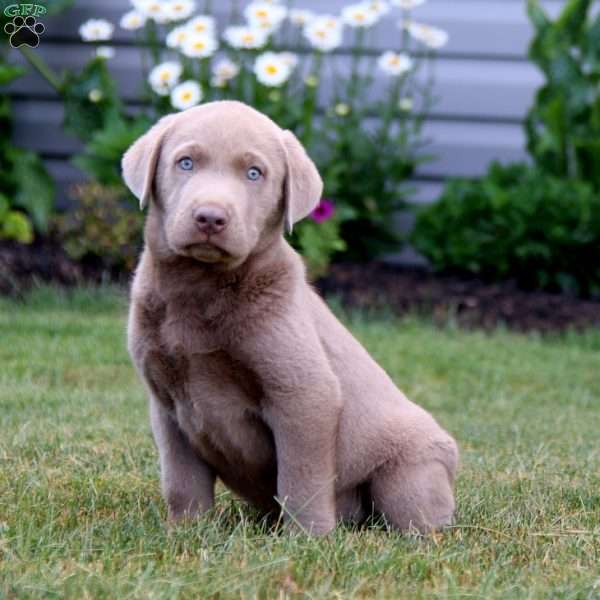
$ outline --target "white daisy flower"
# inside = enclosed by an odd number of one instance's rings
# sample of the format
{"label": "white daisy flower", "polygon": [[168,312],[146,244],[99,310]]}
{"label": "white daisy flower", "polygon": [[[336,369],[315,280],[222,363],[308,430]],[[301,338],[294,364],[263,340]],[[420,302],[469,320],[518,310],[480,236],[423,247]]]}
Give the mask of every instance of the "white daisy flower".
{"label": "white daisy flower", "polygon": [[363,2],[363,3],[351,5],[343,8],[341,15],[342,21],[347,25],[351,27],[358,28],[360,27],[365,28],[373,26],[379,20],[379,16],[375,11],[371,11],[367,2]]}
{"label": "white daisy flower", "polygon": [[255,74],[259,82],[268,87],[278,87],[284,84],[289,78],[292,72],[292,68],[279,54],[271,52],[267,52],[257,57],[255,62],[254,69]]}
{"label": "white daisy flower", "polygon": [[384,72],[389,75],[396,76],[401,76],[413,68],[413,60],[406,54],[398,54],[392,51],[388,51],[381,55],[378,60],[378,67]]}
{"label": "white daisy flower", "polygon": [[196,81],[190,80],[177,85],[171,92],[170,99],[173,107],[179,110],[186,110],[200,103],[203,97],[202,87]]}
{"label": "white daisy flower", "polygon": [[326,27],[329,29],[343,29],[343,23],[340,18],[333,15],[325,14],[326,15],[321,15],[316,18],[322,26]]}
{"label": "white daisy flower", "polygon": [[401,26],[407,29],[412,37],[429,47],[433,49],[438,49],[448,44],[449,36],[447,32],[439,28],[411,21],[407,22],[401,22]]}
{"label": "white daisy flower", "polygon": [[218,48],[218,42],[212,35],[200,34],[192,34],[186,38],[181,47],[182,54],[192,58],[206,58],[212,56]]}
{"label": "white daisy flower", "polygon": [[295,25],[303,27],[313,20],[315,18],[315,14],[309,10],[296,9],[292,9],[289,14],[289,18],[291,22]]}
{"label": "white daisy flower", "polygon": [[223,82],[224,83],[230,80],[235,78],[239,73],[240,69],[239,65],[227,58],[221,58],[218,62],[214,64],[213,69],[212,69],[214,78]]}
{"label": "white daisy flower", "polygon": [[170,21],[180,21],[186,19],[191,16],[196,9],[196,6],[194,0],[172,0],[165,5],[165,14]]}
{"label": "white daisy flower", "polygon": [[135,9],[148,19],[153,19],[156,23],[163,24],[169,22],[170,19],[167,13],[167,3],[163,0],[132,0]]}
{"label": "white daisy flower", "polygon": [[176,27],[171,31],[169,33],[166,38],[166,45],[170,48],[174,49],[181,48],[186,40],[190,38],[192,34],[186,25]]}
{"label": "white daisy flower", "polygon": [[267,3],[262,1],[253,1],[244,9],[244,15],[248,23],[251,27],[263,29],[272,32],[280,26],[287,14],[287,10],[283,5]]}
{"label": "white daisy flower", "polygon": [[223,37],[228,44],[234,48],[239,49],[258,49],[263,47],[268,41],[268,32],[262,29],[254,28],[246,26],[231,26],[224,30]]}
{"label": "white daisy flower", "polygon": [[194,33],[208,35],[214,35],[216,28],[215,18],[205,15],[201,15],[192,19],[185,24],[185,27],[189,30]]}
{"label": "white daisy flower", "polygon": [[153,90],[159,95],[165,96],[168,95],[173,88],[178,82],[182,72],[182,65],[173,61],[168,61],[155,66],[150,72],[148,80]]}
{"label": "white daisy flower", "polygon": [[141,28],[145,25],[146,21],[146,16],[139,12],[135,10],[131,10],[123,15],[120,20],[119,24],[122,29],[129,30],[136,30]]}
{"label": "white daisy flower", "polygon": [[381,0],[368,0],[364,3],[369,11],[374,12],[378,19],[385,15],[390,11],[390,7],[387,1]]}
{"label": "white daisy flower", "polygon": [[282,52],[278,54],[281,58],[292,70],[298,65],[299,59],[297,54],[290,52]]}
{"label": "white daisy flower", "polygon": [[343,36],[343,30],[338,20],[334,17],[326,17],[317,18],[310,22],[304,29],[304,35],[314,48],[322,52],[328,52],[337,48],[342,44]]}
{"label": "white daisy flower", "polygon": [[391,0],[392,4],[396,6],[405,10],[411,10],[415,8],[424,4],[427,0]]}
{"label": "white daisy flower", "polygon": [[105,19],[90,19],[83,23],[79,28],[79,33],[83,41],[87,42],[102,41],[110,40],[114,30],[114,25]]}
{"label": "white daisy flower", "polygon": [[114,58],[116,52],[114,48],[109,46],[98,46],[96,49],[96,56],[108,60]]}

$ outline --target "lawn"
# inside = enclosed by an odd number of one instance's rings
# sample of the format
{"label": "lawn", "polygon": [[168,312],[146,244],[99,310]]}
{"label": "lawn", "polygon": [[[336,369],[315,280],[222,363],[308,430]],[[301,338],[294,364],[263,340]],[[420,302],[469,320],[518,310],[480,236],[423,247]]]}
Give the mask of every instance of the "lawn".
{"label": "lawn", "polygon": [[246,505],[221,488],[215,510],[205,519],[168,531],[164,525],[165,509],[159,493],[157,459],[149,431],[146,402],[124,349],[126,303],[122,292],[81,290],[68,295],[41,288],[23,304],[0,299],[0,598],[316,598],[579,598],[600,598],[600,331],[545,339],[499,331],[492,334],[460,331],[451,324],[442,330],[420,320],[399,320],[383,315],[345,315],[348,325],[405,391],[434,414],[458,440],[462,450],[462,465],[457,484],[457,524],[443,534],[422,539],[398,534],[377,523],[361,530],[341,527],[326,539],[312,539],[300,533],[274,532],[256,520]]}

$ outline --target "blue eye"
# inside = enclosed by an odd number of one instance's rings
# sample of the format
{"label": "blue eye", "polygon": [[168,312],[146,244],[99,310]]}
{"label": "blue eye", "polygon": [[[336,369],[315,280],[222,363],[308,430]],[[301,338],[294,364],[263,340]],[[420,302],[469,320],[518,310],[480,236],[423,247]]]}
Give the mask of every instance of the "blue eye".
{"label": "blue eye", "polygon": [[251,167],[247,172],[247,178],[252,181],[256,181],[262,177],[262,171],[257,167]]}
{"label": "blue eye", "polygon": [[192,159],[188,157],[184,157],[178,161],[178,164],[181,169],[185,171],[191,171],[193,168],[193,164],[194,164]]}

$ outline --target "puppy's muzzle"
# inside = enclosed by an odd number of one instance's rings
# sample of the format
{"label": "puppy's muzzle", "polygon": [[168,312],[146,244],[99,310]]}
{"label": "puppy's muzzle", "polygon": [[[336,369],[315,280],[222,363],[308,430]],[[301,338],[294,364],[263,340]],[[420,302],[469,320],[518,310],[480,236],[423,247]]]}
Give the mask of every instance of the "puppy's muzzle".
{"label": "puppy's muzzle", "polygon": [[220,233],[226,229],[230,220],[228,213],[225,209],[215,204],[206,204],[195,209],[193,213],[193,217],[200,232],[204,233],[208,235]]}

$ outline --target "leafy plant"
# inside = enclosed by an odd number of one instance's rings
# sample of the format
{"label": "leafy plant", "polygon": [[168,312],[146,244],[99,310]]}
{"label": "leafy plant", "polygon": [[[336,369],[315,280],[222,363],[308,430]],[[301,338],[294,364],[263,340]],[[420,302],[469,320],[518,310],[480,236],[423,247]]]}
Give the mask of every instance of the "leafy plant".
{"label": "leafy plant", "polygon": [[343,252],[346,248],[346,242],[340,237],[339,226],[340,215],[331,201],[324,198],[307,220],[302,223],[302,227],[298,227],[292,239],[293,243],[301,252],[305,259],[309,275],[314,278],[324,275],[329,265],[331,255],[338,252]]}
{"label": "leafy plant", "polygon": [[483,180],[455,180],[449,183],[439,202],[419,211],[411,240],[417,249],[428,258],[436,270],[481,276],[488,279],[514,279],[523,287],[565,291],[587,295],[600,294],[600,196],[585,182],[550,176],[537,168],[522,164],[504,166],[494,163]]}
{"label": "leafy plant", "polygon": [[[37,154],[15,147],[11,141],[12,123],[12,113],[8,94],[0,93],[0,128],[3,134],[0,140],[0,170],[2,174],[0,181],[0,239],[11,239],[26,243],[33,241],[34,229],[42,233],[47,231],[49,219],[54,207],[54,184]],[[24,68],[7,63],[4,54],[0,51],[0,85],[4,86],[24,74]]]}
{"label": "leafy plant", "polygon": [[550,19],[537,0],[528,0],[528,12],[535,29],[535,36],[530,46],[529,55],[545,75],[546,81],[539,91],[527,118],[528,149],[540,168],[554,175],[581,179],[589,182],[595,190],[600,191],[600,96],[598,92],[600,84],[600,14],[592,13],[592,0],[568,0],[559,16],[555,20]]}
{"label": "leafy plant", "polygon": [[75,186],[73,197],[78,203],[74,209],[56,217],[53,224],[55,232],[69,256],[77,260],[90,259],[100,261],[106,268],[133,269],[142,245],[143,229],[143,217],[141,213],[132,209],[122,188],[113,188],[94,183]]}

